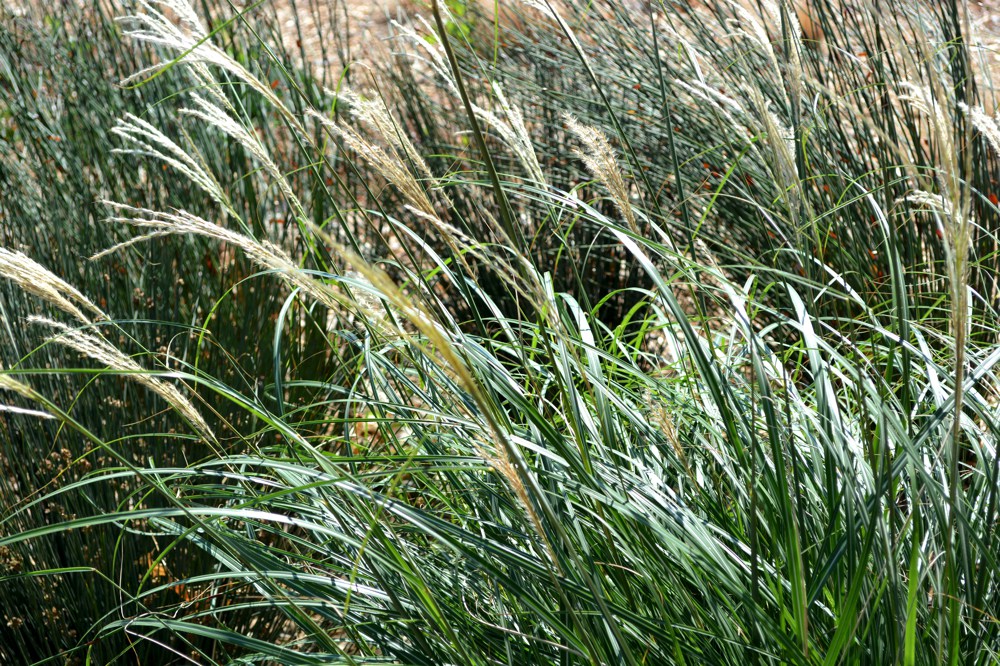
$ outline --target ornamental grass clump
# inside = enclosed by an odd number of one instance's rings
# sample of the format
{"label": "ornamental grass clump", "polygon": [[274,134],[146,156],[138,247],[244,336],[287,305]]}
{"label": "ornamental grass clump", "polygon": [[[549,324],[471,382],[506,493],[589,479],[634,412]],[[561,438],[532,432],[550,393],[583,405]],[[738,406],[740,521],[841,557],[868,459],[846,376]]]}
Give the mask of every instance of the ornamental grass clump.
{"label": "ornamental grass clump", "polygon": [[[183,0],[134,2],[114,29],[73,44],[108,51],[122,89],[48,89],[4,101],[5,142],[24,149],[3,156],[5,224],[1,251],[0,568],[0,658],[13,662],[126,663],[689,664],[990,663],[1000,650],[998,538],[1000,355],[996,307],[998,139],[987,78],[964,4],[827,2],[570,4],[526,2],[489,14],[467,4],[432,2],[429,16],[384,25],[391,53],[366,69],[328,59],[324,73],[276,45],[289,42],[260,5],[203,13]],[[18,22],[0,34],[15,55],[11,87],[28,92],[42,64],[17,44]],[[119,106],[89,135],[69,98],[96,115],[105,96]],[[48,124],[91,143],[47,140]],[[799,11],[822,36],[803,35]]]}

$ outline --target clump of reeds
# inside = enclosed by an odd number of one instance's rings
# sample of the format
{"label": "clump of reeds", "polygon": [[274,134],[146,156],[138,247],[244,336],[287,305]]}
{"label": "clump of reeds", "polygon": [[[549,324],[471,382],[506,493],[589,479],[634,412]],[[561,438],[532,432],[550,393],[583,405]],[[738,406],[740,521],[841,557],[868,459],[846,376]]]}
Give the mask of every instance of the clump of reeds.
{"label": "clump of reeds", "polygon": [[[447,26],[462,18],[436,4],[433,40],[401,28],[404,57],[379,74],[400,89],[368,99],[343,88],[329,109],[303,87],[284,95],[238,53],[230,53],[184,0],[138,3],[130,35],[162,59],[125,80],[135,85],[172,72],[198,84],[173,101],[181,126],[125,114],[116,131],[127,157],[147,156],[190,184],[191,199],[143,205],[102,198],[111,218],[141,235],[107,244],[94,258],[145,275],[169,247],[186,259],[184,293],[194,303],[173,339],[227,438],[225,451],[190,396],[171,383],[171,373],[150,373],[103,332],[107,317],[85,295],[100,284],[73,287],[18,252],[0,252],[0,275],[85,326],[31,318],[54,332],[44,349],[64,347],[131,378],[166,401],[178,418],[216,446],[164,469],[157,461],[96,472],[74,486],[19,503],[0,546],[30,547],[98,525],[125,542],[140,534],[159,563],[176,548],[203,558],[183,578],[152,583],[152,563],[133,581],[114,577],[121,600],[101,611],[71,651],[123,637],[177,647],[199,639],[202,653],[259,662],[560,663],[873,663],[892,654],[903,664],[988,662],[997,643],[997,470],[998,320],[981,284],[996,259],[997,211],[986,206],[1000,132],[977,98],[959,3],[931,11],[889,0],[892,23],[868,7],[813,4],[823,43],[807,50],[791,2],[720,3],[673,14],[531,2],[508,47],[485,58]],[[36,356],[21,352],[16,374],[0,372],[0,387],[30,402],[56,387]],[[108,492],[111,508],[36,526],[30,512],[76,492]],[[237,247],[259,274],[211,271],[205,244]],[[232,180],[211,155],[220,134],[246,159]],[[129,413],[130,440],[155,436],[144,415]],[[265,226],[287,209],[295,234]],[[350,221],[384,219],[390,237]]]}

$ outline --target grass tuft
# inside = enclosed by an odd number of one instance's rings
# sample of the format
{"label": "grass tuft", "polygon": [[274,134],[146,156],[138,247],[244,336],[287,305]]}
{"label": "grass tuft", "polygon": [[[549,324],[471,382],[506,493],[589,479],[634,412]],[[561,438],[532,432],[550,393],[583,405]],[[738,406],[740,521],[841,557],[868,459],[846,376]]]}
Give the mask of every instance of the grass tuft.
{"label": "grass tuft", "polygon": [[994,663],[998,656],[1000,364],[997,306],[1000,140],[990,79],[966,3],[760,2],[526,3],[489,9],[473,3],[431,3],[432,23],[415,15],[382,25],[390,52],[359,68],[350,31],[318,42],[303,33],[319,17],[347,16],[338,0],[219,6],[182,0],[140,0],[120,9],[100,3],[0,11],[0,277],[0,660],[5,663],[486,664]]}

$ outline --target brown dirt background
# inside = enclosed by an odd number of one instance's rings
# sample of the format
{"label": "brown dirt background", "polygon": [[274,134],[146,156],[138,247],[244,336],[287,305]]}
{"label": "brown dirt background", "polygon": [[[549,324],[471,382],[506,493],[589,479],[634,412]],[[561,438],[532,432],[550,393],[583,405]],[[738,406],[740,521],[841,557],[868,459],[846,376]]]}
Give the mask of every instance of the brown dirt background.
{"label": "brown dirt background", "polygon": [[[386,39],[388,20],[417,14],[430,18],[430,0],[342,0],[344,16],[338,17],[337,24],[342,25],[345,18],[349,21],[351,29],[351,60],[367,60],[378,55],[381,51],[376,47]],[[272,0],[282,25],[287,47],[294,48],[302,40],[307,54],[319,53],[317,33],[328,31],[334,23],[325,7],[316,16],[300,9],[309,2],[297,0],[302,38],[298,37],[291,0]],[[1000,87],[1000,0],[969,0],[969,6],[973,23],[984,48],[984,64],[992,71],[994,84]],[[485,14],[490,15],[494,12],[494,0],[469,0],[481,4]],[[521,0],[499,0],[501,7],[519,5]],[[803,29],[808,33],[810,21],[808,16],[802,16]],[[616,0],[620,2],[640,3],[645,0]],[[690,0],[692,5],[698,5],[700,0]],[[848,3],[866,0],[841,0]],[[808,0],[801,0],[801,4],[808,6]],[[321,24],[324,30],[317,30],[317,24]]]}
{"label": "brown dirt background", "polygon": [[[351,60],[365,60],[379,52],[378,45],[384,42],[387,34],[387,24],[390,20],[420,14],[429,19],[431,0],[271,0],[271,4],[280,21],[285,39],[285,46],[295,52],[301,42],[307,55],[314,57],[314,64],[320,64],[319,35],[349,25]],[[987,61],[993,72],[1000,75],[1000,0],[968,0],[973,20],[987,53]],[[95,2],[111,4],[119,12],[128,4],[120,0],[0,0],[0,19],[4,8],[16,12],[26,7],[44,8],[52,2],[78,2],[84,5]],[[230,14],[232,5],[238,8],[252,4],[251,0],[209,0],[209,5],[217,5],[221,14]],[[494,8],[494,0],[467,0],[482,6],[483,14],[492,15]],[[520,5],[522,0],[498,0],[501,8]],[[651,0],[608,0],[639,5]],[[808,32],[810,22],[808,16],[802,16],[803,29]],[[809,0],[793,0],[797,5],[808,6]],[[872,0],[840,0],[846,3],[870,2]],[[299,18],[297,27],[293,7],[297,7]],[[688,0],[695,7],[703,0]],[[572,0],[553,0],[557,3]],[[995,79],[1000,85],[1000,78]]]}

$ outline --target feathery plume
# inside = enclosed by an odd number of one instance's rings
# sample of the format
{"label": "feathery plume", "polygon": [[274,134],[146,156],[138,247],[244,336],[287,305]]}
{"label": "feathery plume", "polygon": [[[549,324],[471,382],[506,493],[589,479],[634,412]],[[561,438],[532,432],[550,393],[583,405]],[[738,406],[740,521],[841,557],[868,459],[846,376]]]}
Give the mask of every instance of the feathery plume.
{"label": "feathery plume", "polygon": [[914,190],[898,201],[904,201],[919,207],[920,209],[934,214],[937,230],[939,237],[946,240],[946,250],[951,250],[957,239],[955,238],[956,226],[950,223],[953,217],[953,206],[950,200],[942,195],[920,190]]}
{"label": "feathery plume", "polygon": [[454,97],[460,97],[460,93],[454,79],[443,48],[438,40],[428,40],[423,35],[435,35],[436,31],[422,16],[416,16],[414,22],[422,26],[425,34],[419,34],[410,24],[403,24],[393,21],[391,24],[401,37],[405,41],[416,47],[427,55],[427,58],[421,58],[414,53],[409,53],[410,57],[417,58],[429,65],[439,79],[445,83]]}
{"label": "feathery plume", "polygon": [[[513,150],[516,157],[532,180],[543,185],[546,182],[521,112],[518,108],[511,104],[498,83],[490,82],[493,92],[506,120],[480,105],[473,102],[471,106],[477,118],[493,128],[502,137],[504,144]],[[454,97],[461,96],[452,71],[448,65],[443,49],[438,41],[427,39],[420,35],[411,27],[393,23],[404,39],[417,46],[430,57],[426,61],[435,73],[445,84]],[[434,35],[434,29],[419,16],[416,21],[423,26],[427,34]]]}
{"label": "feathery plume", "polygon": [[349,112],[354,119],[366,125],[380,135],[401,155],[408,159],[420,175],[430,181],[434,178],[428,166],[407,135],[390,114],[383,99],[373,100],[364,99],[352,90],[344,87],[338,93],[328,92],[346,103]]}
{"label": "feathery plume", "polygon": [[500,84],[496,82],[491,82],[492,90],[507,121],[502,120],[494,114],[476,105],[472,105],[475,113],[497,131],[512,150],[530,177],[538,184],[545,184],[546,180],[540,165],[529,133],[524,123],[523,113],[509,102]]}
{"label": "feathery plume", "polygon": [[245,251],[252,261],[262,268],[278,273],[289,283],[328,307],[336,309],[340,303],[340,296],[326,284],[308,275],[279,247],[268,241],[260,241],[222,227],[185,211],[169,213],[134,207],[105,200],[106,205],[125,214],[109,218],[109,221],[124,223],[138,228],[153,230],[149,234],[123,242],[94,255],[91,259],[97,259],[139,242],[158,236],[192,234],[221,241]]}
{"label": "feathery plume", "polygon": [[85,323],[91,323],[91,319],[82,311],[87,310],[98,319],[108,319],[107,315],[75,288],[32,259],[20,252],[13,251],[0,247],[0,275],[12,281],[25,291],[36,296]]}
{"label": "feathery plume", "polygon": [[756,119],[764,133],[765,141],[771,152],[771,168],[782,196],[786,197],[789,208],[793,215],[797,212],[800,196],[798,172],[795,159],[796,149],[794,133],[775,113],[770,104],[757,87],[749,88],[749,98],[755,107]]}
{"label": "feathery plume", "polygon": [[[125,30],[125,35],[136,41],[164,47],[184,56],[183,62],[188,65],[207,91],[224,107],[230,104],[218,89],[218,84],[207,65],[213,65],[227,72],[247,84],[261,95],[288,120],[291,126],[304,135],[304,130],[298,120],[271,89],[225,52],[210,41],[208,32],[188,0],[139,0],[137,5],[142,11],[120,18],[120,21],[133,23],[135,27]],[[140,70],[122,81],[123,85],[131,84],[157,72],[174,63],[167,61]],[[166,7],[179,18],[174,23],[162,12],[156,9],[154,5]]]}
{"label": "feathery plume", "polygon": [[561,569],[558,559],[528,492],[515,465],[511,460],[509,456],[502,448],[496,447],[487,448],[485,444],[474,443],[474,447],[479,456],[491,466],[506,482],[520,502],[537,533],[545,546],[547,554],[557,569]]}
{"label": "feathery plume", "polygon": [[987,140],[991,147],[998,156],[1000,156],[1000,124],[998,124],[996,117],[988,115],[981,106],[977,106],[971,107],[964,103],[959,103],[959,107],[969,118],[972,122],[974,126]]}
{"label": "feathery plume", "polygon": [[[0,390],[6,390],[17,394],[32,401],[37,400],[38,396],[31,387],[17,380],[5,373],[0,368]],[[47,412],[23,408],[4,404],[0,404],[0,412],[3,412],[26,415],[49,419],[55,418],[54,415]]]}
{"label": "feathery plume", "polygon": [[37,396],[33,389],[27,385],[15,379],[4,372],[0,372],[0,390],[10,391],[26,398],[34,400]]}
{"label": "feathery plume", "polygon": [[152,157],[168,164],[199,187],[224,208],[229,208],[229,202],[219,183],[203,163],[196,160],[172,140],[151,124],[128,112],[110,132],[134,147],[114,149],[114,153],[139,155]]}
{"label": "feathery plume", "polygon": [[935,137],[940,142],[941,152],[944,156],[954,156],[954,142],[951,130],[952,124],[947,112],[935,98],[930,88],[914,84],[910,82],[902,82],[898,85],[903,93],[899,95],[899,99],[908,103],[926,116],[931,124]]}
{"label": "feathery plume", "polygon": [[628,189],[622,176],[620,168],[610,143],[604,133],[596,128],[582,125],[568,114],[564,114],[564,121],[586,150],[574,149],[575,154],[581,159],[594,177],[601,182],[610,193],[613,200],[633,232],[639,234],[639,229],[629,200]]}
{"label": "feathery plume", "polygon": [[785,46],[788,54],[788,72],[787,77],[790,95],[795,99],[801,96],[803,81],[803,69],[801,61],[802,31],[797,12],[788,0],[763,0],[764,7],[770,15],[773,25],[781,27],[783,22],[782,14],[784,9],[784,14],[787,19],[787,38]]}
{"label": "feathery plume", "polygon": [[[904,82],[899,85],[903,92],[899,97],[927,117],[932,135],[938,144],[942,167],[936,173],[936,180],[940,194],[917,190],[906,197],[909,202],[928,207],[940,214],[938,220],[939,230],[946,241],[945,247],[948,258],[947,264],[954,293],[952,306],[957,309],[953,314],[956,322],[965,317],[965,313],[958,310],[956,303],[965,296],[956,292],[964,290],[969,268],[968,257],[973,224],[968,209],[968,197],[963,188],[952,122],[946,109],[938,101],[930,87]],[[975,125],[978,120],[989,130],[988,116],[984,113],[974,115],[970,114],[970,118]]]}
{"label": "feathery plume", "polygon": [[131,358],[102,338],[42,317],[32,316],[30,322],[54,329],[59,333],[51,336],[48,340],[68,347],[114,370],[129,374],[136,382],[157,394],[175,409],[191,424],[201,437],[211,442],[216,442],[215,436],[196,408],[181,391],[172,385],[151,374]]}
{"label": "feathery plume", "polygon": [[180,113],[197,118],[220,130],[238,142],[260,162],[264,169],[276,182],[279,188],[297,213],[302,215],[303,208],[284,175],[274,162],[265,148],[258,138],[230,116],[227,112],[198,95],[193,95],[192,99],[196,108],[181,108]]}
{"label": "feathery plume", "polygon": [[[775,74],[776,80],[780,80],[780,65],[769,34],[763,20],[757,16],[743,3],[736,0],[727,0],[738,18],[734,21],[735,27],[735,35],[742,36],[757,45],[764,53]],[[780,25],[780,13],[772,0],[766,0],[764,5],[773,22],[775,12],[777,15],[777,25]]]}
{"label": "feathery plume", "polygon": [[306,114],[315,119],[335,138],[341,139],[344,144],[372,166],[406,198],[412,206],[428,215],[437,216],[434,207],[424,189],[396,153],[386,150],[367,139],[354,129],[343,125],[327,118],[314,110],[309,110]]}

